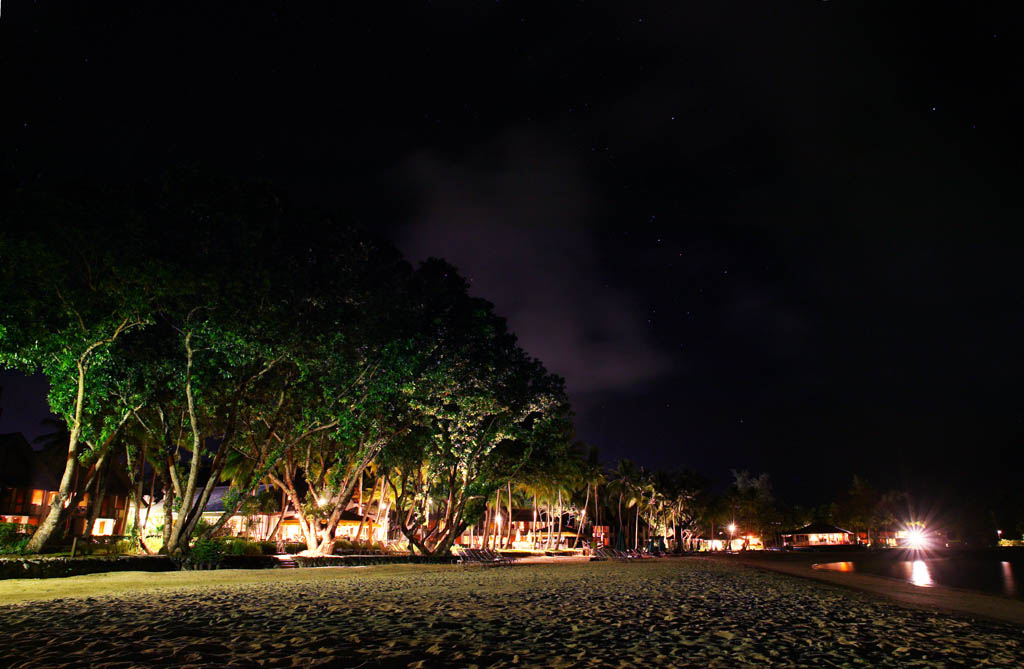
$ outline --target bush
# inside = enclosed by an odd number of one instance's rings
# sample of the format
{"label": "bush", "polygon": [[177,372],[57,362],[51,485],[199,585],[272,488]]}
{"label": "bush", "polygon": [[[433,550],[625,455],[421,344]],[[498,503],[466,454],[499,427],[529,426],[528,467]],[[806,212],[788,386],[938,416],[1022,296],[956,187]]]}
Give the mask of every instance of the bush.
{"label": "bush", "polygon": [[14,523],[0,523],[0,554],[18,554],[23,552],[31,537],[31,526]]}
{"label": "bush", "polygon": [[0,554],[22,554],[30,540],[31,536],[21,536],[21,537],[0,545]]}
{"label": "bush", "polygon": [[291,554],[295,554],[303,551],[307,549],[306,543],[294,542],[289,542],[284,545],[285,552]]}
{"label": "bush", "polygon": [[217,567],[223,559],[224,553],[224,547],[223,542],[212,539],[200,539],[195,542],[186,561],[186,565],[194,569],[213,569]]}
{"label": "bush", "polygon": [[224,554],[236,556],[259,556],[264,554],[259,543],[251,541],[241,537],[236,537],[232,538],[227,538],[219,539],[223,542],[224,550]]}
{"label": "bush", "polygon": [[261,555],[275,555],[277,552],[277,546],[276,542],[270,541],[260,541],[255,543],[259,547]]}

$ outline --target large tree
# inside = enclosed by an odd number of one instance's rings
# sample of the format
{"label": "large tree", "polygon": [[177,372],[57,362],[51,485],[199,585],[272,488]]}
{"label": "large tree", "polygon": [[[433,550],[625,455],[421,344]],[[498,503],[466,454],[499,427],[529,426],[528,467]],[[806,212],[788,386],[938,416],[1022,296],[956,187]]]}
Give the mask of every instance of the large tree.
{"label": "large tree", "polygon": [[489,302],[467,296],[467,285],[451,266],[435,260],[425,264],[417,274],[423,332],[419,346],[431,354],[415,381],[405,387],[406,400],[417,416],[416,425],[383,457],[387,480],[394,497],[398,526],[411,545],[424,554],[444,554],[481,512],[487,501],[532,459],[567,447],[571,437],[568,405],[561,379],[550,374],[518,347],[504,320],[495,315]]}
{"label": "large tree", "polygon": [[75,503],[74,471],[79,461],[97,461],[104,457],[129,412],[111,402],[111,384],[107,374],[116,356],[114,349],[119,341],[152,322],[154,301],[160,294],[160,281],[115,231],[122,230],[128,215],[117,197],[100,197],[85,201],[24,196],[5,209],[0,225],[0,323],[0,366],[44,374],[50,383],[49,402],[52,410],[68,425],[66,456],[57,493],[46,516],[26,548],[33,553],[42,549],[61,525],[69,508]]}

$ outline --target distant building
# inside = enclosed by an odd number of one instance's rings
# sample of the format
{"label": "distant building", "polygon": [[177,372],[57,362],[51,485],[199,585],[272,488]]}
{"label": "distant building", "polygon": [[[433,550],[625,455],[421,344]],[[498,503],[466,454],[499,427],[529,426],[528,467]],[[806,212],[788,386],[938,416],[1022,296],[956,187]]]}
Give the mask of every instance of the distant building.
{"label": "distant building", "polygon": [[[15,523],[35,527],[49,514],[51,503],[58,493],[60,472],[54,472],[39,452],[35,452],[20,433],[0,435],[0,522]],[[118,477],[116,466],[108,470],[109,480],[106,493],[100,503],[100,512],[91,533],[96,536],[122,535],[125,527],[128,491],[126,483]],[[88,519],[89,493],[82,493],[75,508],[67,515],[65,529],[75,536],[82,536]],[[89,472],[85,467],[77,466],[73,485],[81,491]]]}
{"label": "distant building", "polygon": [[854,532],[824,523],[813,523],[793,531],[781,534],[783,546],[796,549],[821,548],[857,545],[857,539]]}
{"label": "distant building", "polygon": [[[294,511],[288,510],[282,516],[279,503],[268,510],[251,513],[236,513],[229,517],[220,530],[220,534],[259,540],[304,541],[298,516]],[[376,504],[366,506],[365,521],[359,511],[359,505],[352,501],[342,514],[334,538],[353,540],[357,538],[363,541],[386,541],[388,537],[388,507],[384,508],[378,521]],[[206,522],[212,524],[218,521],[225,511],[225,498],[231,486],[215,486],[212,491],[202,514],[202,519]],[[147,510],[144,506],[141,515],[146,530],[164,524],[163,500],[158,500]],[[260,486],[256,494],[267,492],[266,486]],[[134,515],[134,504],[130,512]],[[199,497],[196,491],[194,499]]]}
{"label": "distant building", "polygon": [[483,523],[468,528],[463,534],[456,538],[455,544],[469,547],[473,546],[482,547],[486,537],[500,536],[499,545],[505,545],[511,533],[511,545],[513,549],[524,550],[548,547],[549,534],[552,548],[568,548],[576,543],[578,529],[575,516],[567,512],[563,513],[561,519],[556,517],[549,519],[546,512],[542,509],[521,508],[513,510],[510,528],[507,514],[498,514],[490,519],[485,528]]}

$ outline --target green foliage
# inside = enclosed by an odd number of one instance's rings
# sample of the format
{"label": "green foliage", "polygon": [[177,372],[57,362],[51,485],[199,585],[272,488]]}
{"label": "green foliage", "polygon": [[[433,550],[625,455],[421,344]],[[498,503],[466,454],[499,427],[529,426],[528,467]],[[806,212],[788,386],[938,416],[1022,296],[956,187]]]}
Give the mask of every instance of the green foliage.
{"label": "green foliage", "polygon": [[259,550],[259,554],[264,555],[275,555],[277,552],[277,546],[276,542],[270,541],[260,541],[255,543]]}
{"label": "green foliage", "polygon": [[224,553],[228,555],[243,556],[253,556],[264,555],[263,548],[260,542],[255,542],[242,538],[227,538],[222,540]]}
{"label": "green foliage", "polygon": [[223,542],[213,539],[200,539],[195,541],[187,557],[186,564],[195,569],[209,569],[216,568],[222,560],[225,553]]}
{"label": "green foliage", "polygon": [[23,552],[30,538],[29,532],[31,526],[15,523],[0,523],[0,554],[19,554]]}

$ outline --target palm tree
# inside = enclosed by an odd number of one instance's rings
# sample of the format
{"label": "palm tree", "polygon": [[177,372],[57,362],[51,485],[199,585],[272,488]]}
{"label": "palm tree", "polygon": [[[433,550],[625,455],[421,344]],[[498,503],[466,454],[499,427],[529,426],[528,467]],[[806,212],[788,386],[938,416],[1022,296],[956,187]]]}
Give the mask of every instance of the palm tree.
{"label": "palm tree", "polygon": [[637,488],[641,478],[641,470],[631,461],[627,459],[619,459],[611,476],[611,481],[609,485],[609,494],[617,497],[617,518],[618,522],[617,543],[625,543],[624,539],[629,529],[629,520],[624,517],[623,504],[628,509],[637,503]]}
{"label": "palm tree", "polygon": [[577,535],[574,548],[578,547],[580,536],[584,532],[590,501],[591,488],[594,492],[594,504],[595,510],[594,517],[591,521],[591,525],[595,524],[597,517],[597,485],[604,483],[604,477],[598,459],[598,453],[596,447],[590,446],[587,451],[586,457],[580,459],[578,470],[578,481],[585,489],[585,497],[579,518]]}

